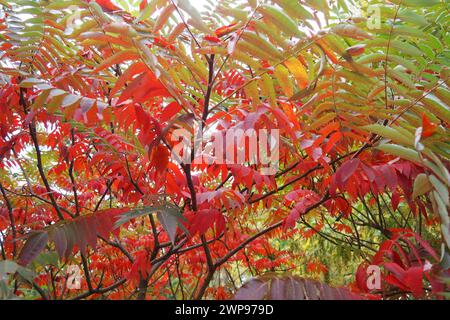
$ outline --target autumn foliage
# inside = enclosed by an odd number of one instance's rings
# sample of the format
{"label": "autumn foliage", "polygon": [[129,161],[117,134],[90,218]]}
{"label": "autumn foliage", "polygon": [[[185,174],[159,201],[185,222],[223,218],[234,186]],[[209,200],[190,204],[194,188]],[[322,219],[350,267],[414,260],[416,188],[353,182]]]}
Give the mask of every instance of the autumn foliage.
{"label": "autumn foliage", "polygon": [[[368,1],[338,0],[210,1],[203,9],[186,0],[117,1],[101,0],[44,1],[0,0],[0,298],[53,299],[414,299],[448,299],[450,256],[449,188],[449,98],[448,3],[438,0],[412,0]],[[180,162],[171,155],[180,139],[176,132],[180,131],[224,134],[235,129],[278,130],[280,136],[278,168],[267,175],[246,144],[224,145],[225,154],[244,148],[243,162]],[[380,270],[379,286],[372,286],[375,274],[369,270]],[[201,148],[213,141],[203,140]]]}

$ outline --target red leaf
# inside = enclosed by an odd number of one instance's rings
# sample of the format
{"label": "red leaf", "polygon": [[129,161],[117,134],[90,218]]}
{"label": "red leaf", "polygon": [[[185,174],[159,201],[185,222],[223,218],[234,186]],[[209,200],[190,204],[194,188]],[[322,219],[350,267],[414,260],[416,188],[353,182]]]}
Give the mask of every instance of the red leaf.
{"label": "red leaf", "polygon": [[147,0],[141,0],[140,7],[139,5],[140,11],[143,11],[148,4]]}
{"label": "red leaf", "polygon": [[317,203],[320,199],[319,195],[314,192],[310,190],[295,190],[286,195],[285,199],[289,205],[289,203],[295,202],[296,204],[287,217],[284,222],[284,228],[290,228],[294,227],[296,222],[300,216],[304,214],[309,207]]}
{"label": "red leaf", "polygon": [[392,194],[391,203],[392,207],[394,211],[396,211],[398,207],[400,200],[400,196],[398,191],[396,191]]}
{"label": "red leaf", "polygon": [[440,261],[440,258],[433,248],[432,248],[428,242],[421,238],[418,234],[414,233],[414,236],[417,242],[433,257],[436,261]]}
{"label": "red leaf", "polygon": [[215,225],[216,233],[218,235],[224,231],[226,222],[224,217],[222,213],[215,209],[204,209],[191,214],[187,217],[188,223],[187,228],[189,232],[192,236],[198,233],[200,235],[204,234],[207,230],[211,228]]}
{"label": "red leaf", "polygon": [[324,150],[325,153],[327,153],[334,147],[336,143],[342,139],[342,133],[340,132],[334,132],[330,137]]}
{"label": "red leaf", "polygon": [[169,120],[175,115],[179,112],[180,112],[182,108],[177,102],[173,102],[171,103],[165,107],[160,117],[160,121],[163,122],[165,122]]}
{"label": "red leaf", "polygon": [[149,156],[150,162],[151,160],[151,164],[155,169],[156,175],[155,180],[157,189],[161,187],[165,180],[165,175],[166,171],[169,161],[170,153],[168,149],[161,144],[159,144],[155,147],[150,149],[151,154]]}
{"label": "red leaf", "polygon": [[172,50],[175,50],[175,46],[168,42],[165,38],[159,37],[155,37],[154,40],[154,44],[162,48],[168,48]]}
{"label": "red leaf", "polygon": [[421,266],[416,266],[414,267],[408,268],[404,274],[404,278],[403,283],[404,283],[408,286],[415,298],[420,298],[422,297],[424,292],[423,287],[423,267]]}
{"label": "red leaf", "polygon": [[146,278],[150,274],[152,266],[150,260],[149,254],[147,250],[142,250],[136,253],[134,262],[129,272],[126,277],[128,279],[136,283],[138,283],[141,278]]}
{"label": "red leaf", "polygon": [[393,167],[388,165],[385,165],[380,167],[379,173],[381,173],[387,186],[392,190],[390,191],[395,191],[398,184],[398,182],[396,172]]}
{"label": "red leaf", "polygon": [[64,257],[65,253],[67,249],[67,239],[66,239],[64,230],[61,228],[56,228],[51,231],[49,236],[53,241],[55,245],[55,248],[57,252],[60,257]]}
{"label": "red leaf", "polygon": [[219,43],[221,41],[218,37],[207,35],[206,36],[205,34],[204,39],[210,42]]}
{"label": "red leaf", "polygon": [[142,62],[137,62],[133,64],[121,75],[121,76],[116,82],[114,88],[111,90],[110,95],[115,95],[118,91],[124,87],[125,83],[133,78],[134,75],[140,74],[147,70],[149,68]]}
{"label": "red leaf", "polygon": [[355,281],[358,288],[363,292],[369,293],[369,290],[367,286],[367,269],[368,265],[367,263],[363,263],[358,266],[355,276]]}
{"label": "red leaf", "polygon": [[346,49],[346,52],[352,56],[357,56],[363,54],[365,50],[366,44],[357,44],[359,45],[355,45]]}
{"label": "red leaf", "polygon": [[360,159],[352,159],[350,160],[345,162],[337,171],[334,176],[335,181],[338,188],[343,191],[345,184],[348,180],[354,173],[358,167],[360,163]]}

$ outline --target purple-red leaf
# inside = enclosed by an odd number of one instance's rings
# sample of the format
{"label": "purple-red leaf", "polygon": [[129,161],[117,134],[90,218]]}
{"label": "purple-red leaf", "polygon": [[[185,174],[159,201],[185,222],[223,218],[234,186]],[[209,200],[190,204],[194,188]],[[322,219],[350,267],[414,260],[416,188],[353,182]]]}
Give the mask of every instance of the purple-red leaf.
{"label": "purple-red leaf", "polygon": [[365,298],[353,293],[349,290],[345,288],[337,288],[331,287],[326,284],[313,280],[301,278],[296,276],[285,276],[267,275],[256,279],[252,279],[242,286],[238,291],[234,297],[235,300],[318,300],[361,300]]}
{"label": "purple-red leaf", "polygon": [[40,252],[44,249],[48,241],[48,234],[45,232],[36,232],[31,234],[28,238],[21,251],[18,258],[18,263],[23,266],[27,265],[38,256]]}

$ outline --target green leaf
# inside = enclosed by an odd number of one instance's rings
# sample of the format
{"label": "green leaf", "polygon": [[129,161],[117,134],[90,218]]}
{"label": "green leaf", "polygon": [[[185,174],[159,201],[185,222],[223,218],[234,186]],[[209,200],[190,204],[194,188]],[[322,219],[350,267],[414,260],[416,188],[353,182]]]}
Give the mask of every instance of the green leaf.
{"label": "green leaf", "polygon": [[6,276],[10,274],[14,274],[20,266],[13,261],[9,260],[1,260],[0,263],[0,280],[2,280],[7,277]]}
{"label": "green leaf", "polygon": [[421,101],[429,111],[448,124],[450,124],[450,110],[448,106],[445,106],[440,103],[439,102],[429,98],[425,97],[421,99]]}
{"label": "green leaf", "polygon": [[384,138],[386,138],[398,143],[412,146],[414,141],[410,140],[398,131],[392,127],[384,126],[380,124],[371,124],[373,125],[368,125],[361,128],[372,133],[374,133]]}
{"label": "green leaf", "polygon": [[303,5],[300,5],[298,0],[275,0],[275,1],[290,17],[302,20],[306,20],[308,19],[313,20],[315,19],[313,15],[307,10],[305,9]]}
{"label": "green leaf", "polygon": [[68,8],[72,6],[85,7],[86,5],[86,3],[80,0],[71,0],[67,1],[53,1],[46,5],[46,9],[53,10],[67,9]]}
{"label": "green leaf", "polygon": [[183,220],[185,219],[182,215],[177,207],[169,203],[163,205],[157,206],[151,206],[138,209],[134,209],[120,215],[120,218],[115,222],[115,228],[119,227],[123,224],[130,221],[130,220],[138,218],[142,216],[151,214],[159,212],[165,212],[174,215],[179,219]]}
{"label": "green leaf", "polygon": [[399,145],[393,144],[383,144],[375,148],[379,150],[392,155],[397,156],[403,159],[418,163],[421,163],[420,158],[418,152],[411,149]]}
{"label": "green leaf", "polygon": [[426,38],[426,34],[421,30],[410,26],[404,25],[395,25],[393,29],[392,35],[400,35],[414,37],[421,39],[422,39]]}
{"label": "green leaf", "polygon": [[450,248],[450,236],[449,225],[447,225],[441,224],[441,232],[445,241],[447,248]]}
{"label": "green leaf", "polygon": [[244,31],[241,36],[242,38],[243,39],[247,41],[253,45],[264,51],[271,56],[273,60],[278,59],[278,60],[282,60],[283,59],[283,55],[278,50],[278,49],[260,35],[258,35],[254,32]]}
{"label": "green leaf", "polygon": [[444,202],[444,201],[440,195],[437,191],[433,191],[433,195],[432,199],[434,199],[437,205],[437,210],[439,214],[440,218],[441,225],[448,226],[450,226],[450,219],[447,206]]}
{"label": "green leaf", "polygon": [[262,60],[264,60],[273,61],[275,58],[260,48],[244,40],[240,40],[236,45],[236,51],[243,51],[253,56]]}
{"label": "green leaf", "polygon": [[174,214],[169,213],[171,212],[165,211],[163,212],[158,212],[157,215],[158,219],[161,223],[164,229],[167,233],[169,236],[170,241],[171,239],[172,244],[175,244],[176,238],[176,233],[179,222],[179,218]]}
{"label": "green leaf", "polygon": [[443,201],[448,206],[450,205],[449,198],[449,191],[447,187],[435,176],[434,175],[430,175],[429,179],[432,185],[438,193]]}
{"label": "green leaf", "polygon": [[59,265],[58,260],[58,253],[56,252],[42,252],[35,258],[32,264],[36,267],[39,266],[44,266],[51,265],[56,267]]}
{"label": "green leaf", "polygon": [[259,7],[259,11],[262,13],[263,17],[272,23],[276,26],[283,32],[289,36],[296,36],[303,37],[304,35],[299,29],[297,23],[285,13],[280,9],[274,6],[268,5],[263,5]]}

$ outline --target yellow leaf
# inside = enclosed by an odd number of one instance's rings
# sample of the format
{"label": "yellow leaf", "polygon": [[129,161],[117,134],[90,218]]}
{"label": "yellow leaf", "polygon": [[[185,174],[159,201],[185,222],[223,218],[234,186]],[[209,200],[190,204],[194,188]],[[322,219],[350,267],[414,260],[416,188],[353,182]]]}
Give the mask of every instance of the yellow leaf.
{"label": "yellow leaf", "polygon": [[237,43],[236,48],[238,50],[246,52],[257,58],[264,60],[273,60],[274,57],[270,56],[267,52],[258,47],[253,45],[246,41],[242,40]]}
{"label": "yellow leaf", "polygon": [[261,89],[263,90],[263,95],[267,96],[269,99],[271,105],[273,106],[277,106],[277,102],[275,90],[273,84],[273,80],[267,73],[261,76],[262,81],[262,85]]}
{"label": "yellow leaf", "polygon": [[252,32],[246,31],[245,30],[242,34],[242,38],[250,43],[255,46],[263,50],[274,58],[281,60],[283,56],[271,43],[265,40],[262,36]]}
{"label": "yellow leaf", "polygon": [[287,97],[291,97],[293,94],[293,87],[292,83],[289,78],[289,72],[287,68],[282,65],[278,65],[275,69],[274,74],[278,81],[278,82],[282,89],[284,93]]}
{"label": "yellow leaf", "polygon": [[247,98],[252,100],[252,101],[254,105],[258,105],[260,100],[259,98],[259,94],[257,82],[255,81],[251,81],[248,85],[244,87],[244,91]]}

